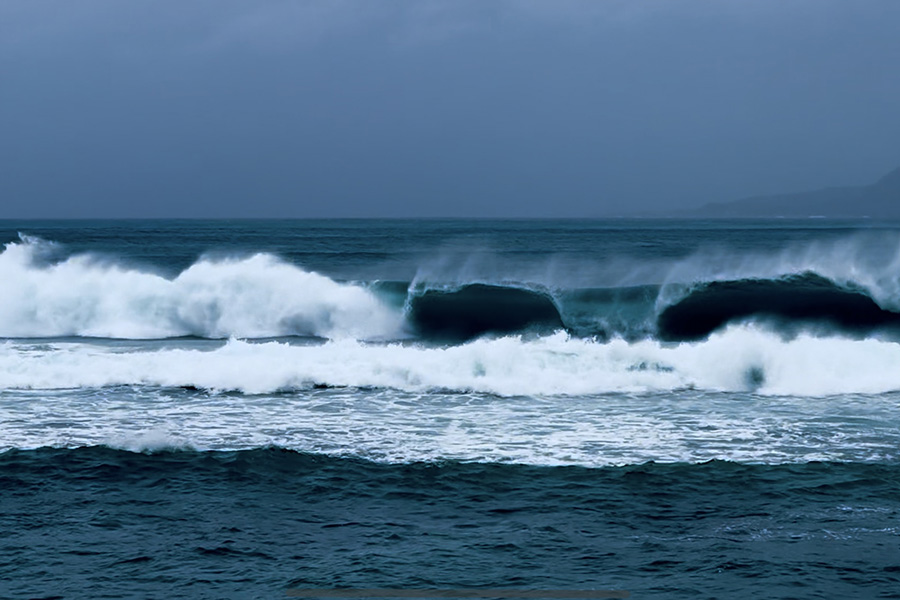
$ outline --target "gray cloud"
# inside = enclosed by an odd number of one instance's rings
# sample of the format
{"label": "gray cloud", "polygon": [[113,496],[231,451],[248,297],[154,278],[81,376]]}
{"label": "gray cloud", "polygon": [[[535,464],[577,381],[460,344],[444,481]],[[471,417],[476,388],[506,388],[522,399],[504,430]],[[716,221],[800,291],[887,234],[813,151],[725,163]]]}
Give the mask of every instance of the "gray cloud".
{"label": "gray cloud", "polygon": [[855,3],[827,0],[757,0],[752,2],[575,0],[261,1],[84,1],[7,0],[0,11],[0,216],[299,216],[382,215],[567,216],[614,214],[635,209],[693,205],[755,194],[868,182],[900,163],[898,118],[900,3],[890,0]]}

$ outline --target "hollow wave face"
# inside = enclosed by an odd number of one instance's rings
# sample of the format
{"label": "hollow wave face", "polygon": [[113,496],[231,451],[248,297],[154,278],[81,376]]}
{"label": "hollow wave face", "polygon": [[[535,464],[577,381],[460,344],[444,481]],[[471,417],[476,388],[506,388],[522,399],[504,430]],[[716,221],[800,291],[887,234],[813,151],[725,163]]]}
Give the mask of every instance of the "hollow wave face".
{"label": "hollow wave face", "polygon": [[732,322],[750,319],[771,319],[784,325],[820,324],[849,333],[866,334],[876,330],[900,329],[900,314],[882,308],[866,293],[859,289],[848,289],[812,272],[772,279],[753,279],[733,281],[715,281],[699,285],[677,302],[664,308],[658,316],[658,328],[661,338],[673,340],[699,339]]}
{"label": "hollow wave face", "polygon": [[797,244],[772,252],[742,252],[733,248],[705,249],[674,263],[668,267],[658,301],[659,306],[671,305],[699,284],[721,281],[725,282],[779,280],[815,275],[842,289],[861,292],[870,297],[882,309],[900,313],[900,240],[894,232],[884,234],[850,235],[842,239]]}
{"label": "hollow wave face", "polygon": [[470,284],[457,289],[443,290],[429,290],[410,296],[408,303],[408,317],[415,330],[425,337],[453,341],[463,341],[491,333],[512,333],[530,330],[544,333],[565,328],[564,324],[552,299],[545,293],[520,288],[481,284]]}
{"label": "hollow wave face", "polygon": [[[507,267],[507,263],[485,264],[486,275],[411,277],[422,255],[410,256],[403,266],[354,263],[339,250],[318,265],[360,283],[346,284],[266,254],[216,260],[184,251],[175,263],[161,250],[154,263],[174,270],[166,274],[95,255],[66,256],[67,247],[24,237],[0,252],[0,337],[0,421],[6,423],[0,449],[107,445],[147,452],[187,448],[232,451],[274,446],[303,452],[395,462],[444,460],[586,466],[721,460],[770,463],[897,460],[900,345],[890,330],[894,321],[890,252],[796,256],[790,260],[747,253],[741,265],[711,254],[665,258],[670,271],[622,280],[594,277],[588,268],[605,269],[601,254],[579,257],[559,271],[555,284]],[[311,257],[316,244],[295,248],[294,236],[277,247],[287,256]],[[616,261],[641,263],[624,253]],[[234,247],[274,247],[260,242]],[[527,254],[526,265],[544,259]]]}
{"label": "hollow wave face", "polygon": [[452,277],[446,280],[363,280],[356,284],[342,283],[264,253],[241,258],[202,258],[173,277],[85,253],[54,262],[48,259],[60,248],[52,243],[23,235],[0,251],[0,274],[5,284],[0,310],[0,338],[88,337],[128,339],[309,337],[385,341],[413,338],[441,343],[460,344],[480,337],[515,334],[546,335],[562,329],[572,337],[603,339],[697,341],[736,323],[758,322],[790,336],[808,330],[860,337],[885,334],[894,338],[900,330],[900,280],[894,275],[900,268],[886,240],[874,249],[861,243],[843,242],[822,248],[815,245],[771,255],[717,256],[709,251],[673,262],[657,282],[615,284],[606,279],[597,287],[585,287],[583,276],[575,272],[573,282],[557,281],[556,285],[531,280]]}
{"label": "hollow wave face", "polygon": [[5,283],[0,311],[0,336],[14,338],[71,336],[134,339],[152,339],[193,336],[208,338],[302,336],[367,339],[397,338],[403,319],[364,287],[336,282],[263,253],[242,259],[201,260],[171,279],[151,272],[107,262],[88,255],[74,256],[55,264],[41,264],[40,254],[47,249],[42,241],[23,237],[23,242],[7,244],[0,256],[0,277]]}

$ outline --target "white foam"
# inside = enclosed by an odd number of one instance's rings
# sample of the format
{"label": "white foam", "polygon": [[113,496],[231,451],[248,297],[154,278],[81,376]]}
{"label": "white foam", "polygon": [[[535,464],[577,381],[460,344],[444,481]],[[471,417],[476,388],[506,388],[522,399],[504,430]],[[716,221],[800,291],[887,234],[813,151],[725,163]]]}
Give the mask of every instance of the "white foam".
{"label": "white foam", "polygon": [[714,459],[770,464],[818,461],[882,462],[900,460],[900,421],[896,409],[898,394],[833,396],[821,398],[773,397],[742,392],[668,391],[633,394],[614,393],[585,396],[522,396],[506,397],[477,393],[406,392],[387,389],[318,389],[259,396],[208,393],[140,386],[50,391],[6,390],[0,393],[0,448],[73,447],[103,444],[135,451],[187,448],[199,450],[240,450],[272,446],[334,456],[351,456],[386,462],[461,460],[528,464],[601,466],[661,462],[702,462]]}
{"label": "white foam", "polygon": [[57,264],[42,264],[34,258],[43,251],[45,242],[22,235],[22,243],[8,243],[0,256],[0,280],[5,281],[0,311],[0,337],[44,337],[77,336],[142,339],[190,336],[221,338],[232,336],[253,338],[298,335],[371,339],[398,336],[402,317],[384,305],[369,291],[359,286],[341,284],[317,273],[309,272],[263,253],[244,259],[201,260],[172,279],[113,263],[105,263],[87,255],[75,256]]}
{"label": "white foam", "polygon": [[[648,341],[600,343],[558,335],[527,341],[514,337],[478,341],[450,348],[368,344],[348,339],[304,347],[279,343],[191,342],[208,349],[146,349],[161,342],[117,344],[6,342],[0,346],[0,449],[105,444],[138,451],[178,448],[233,450],[275,446],[310,452],[391,462],[457,460],[553,465],[572,464],[595,466],[659,462],[701,462],[713,459],[771,463],[819,461],[900,461],[900,426],[896,406],[900,385],[900,344],[805,336],[789,341],[753,327],[735,327],[704,342],[666,345]],[[196,386],[213,392],[179,390],[170,386]],[[316,389],[314,383],[348,387]]]}
{"label": "white foam", "polygon": [[122,385],[179,386],[257,394],[308,388],[314,385],[382,388],[416,392],[439,390],[488,393],[503,396],[530,395],[573,395],[689,389],[720,391],[751,391],[766,395],[822,396],[851,393],[878,393],[900,390],[900,344],[874,339],[860,340],[804,335],[790,341],[752,326],[733,327],[702,342],[672,345],[650,340],[630,343],[620,339],[604,342],[570,338],[563,333],[527,341],[517,337],[478,340],[459,346],[439,348],[394,344],[369,344],[347,339],[317,345],[299,346],[273,342],[257,344],[234,340],[212,350],[168,349],[134,352],[97,345],[74,343],[35,348],[7,343],[0,348],[0,387],[20,389],[72,389]]}
{"label": "white foam", "polygon": [[[41,260],[56,244],[21,234],[19,242],[8,243],[0,254],[0,277],[5,282],[0,310],[0,337],[48,337],[71,336],[148,339],[184,336],[254,338],[299,335],[370,340],[397,339],[406,336],[402,312],[385,305],[373,292],[359,285],[342,284],[264,253],[241,259],[202,259],[173,278],[89,255],[77,255],[55,264]],[[674,262],[648,261],[638,263],[622,258],[587,265],[557,264],[557,259],[512,268],[494,255],[475,253],[458,263],[440,257],[421,266],[411,287],[418,290],[475,283],[502,283],[541,290],[580,287],[663,283],[657,302],[658,309],[679,300],[694,284],[708,281],[782,277],[811,271],[836,282],[865,289],[882,308],[900,311],[900,243],[891,232],[857,235],[838,240],[793,245],[778,252],[749,254],[723,248],[716,251],[706,248],[689,257]],[[598,314],[592,316],[601,323],[606,315]]]}
{"label": "white foam", "polygon": [[188,450],[196,448],[181,436],[161,427],[157,427],[130,433],[118,433],[108,436],[104,441],[104,445],[114,448],[138,452],[155,452],[167,450]]}

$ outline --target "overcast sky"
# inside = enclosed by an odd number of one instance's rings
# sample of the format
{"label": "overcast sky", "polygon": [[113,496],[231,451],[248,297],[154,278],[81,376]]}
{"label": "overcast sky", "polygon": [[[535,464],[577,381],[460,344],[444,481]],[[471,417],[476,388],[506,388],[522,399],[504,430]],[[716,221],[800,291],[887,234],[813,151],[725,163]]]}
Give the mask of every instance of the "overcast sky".
{"label": "overcast sky", "polygon": [[314,0],[3,0],[0,4],[0,217],[44,217],[597,216],[702,204],[760,194],[869,183],[900,164],[900,0]]}

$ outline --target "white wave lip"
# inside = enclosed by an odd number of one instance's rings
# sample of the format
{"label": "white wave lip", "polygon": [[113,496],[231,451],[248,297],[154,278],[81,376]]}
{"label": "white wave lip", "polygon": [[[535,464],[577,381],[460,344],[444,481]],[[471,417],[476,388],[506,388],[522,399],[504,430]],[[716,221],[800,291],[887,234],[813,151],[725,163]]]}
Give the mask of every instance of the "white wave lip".
{"label": "white wave lip", "polygon": [[[713,252],[706,249],[670,265],[664,278],[663,287],[657,299],[657,310],[680,301],[695,285],[716,281],[731,281],[745,279],[772,279],[807,273],[812,273],[846,287],[865,291],[877,305],[886,310],[900,311],[900,241],[894,235],[870,238],[857,235],[830,242],[816,242],[788,247],[780,251],[766,254],[746,254],[723,248]],[[881,242],[873,249],[871,242]]]}
{"label": "white wave lip", "polygon": [[305,389],[315,385],[380,388],[417,392],[439,390],[486,393],[504,396],[553,396],[691,389],[717,391],[744,391],[772,395],[824,396],[851,393],[874,394],[900,390],[900,345],[875,339],[852,340],[836,337],[801,336],[789,341],[752,326],[732,327],[701,342],[669,345],[650,340],[630,343],[619,339],[604,343],[567,337],[564,333],[532,340],[511,337],[476,341],[455,347],[435,348],[399,344],[375,345],[347,339],[317,345],[301,346],[272,342],[257,344],[233,340],[213,350],[166,349],[127,353],[89,344],[57,344],[44,348],[28,348],[8,342],[0,347],[0,387],[10,389],[55,389],[94,388],[119,385],[178,386],[256,394]]}
{"label": "white wave lip", "polygon": [[22,236],[22,243],[8,243],[0,256],[0,277],[5,283],[0,306],[0,337],[51,337],[72,336],[135,339],[154,339],[185,336],[214,338],[241,337],[251,338],[304,335],[332,338],[380,339],[397,336],[403,318],[361,286],[338,283],[318,273],[309,272],[263,253],[244,259],[200,260],[173,279],[116,264],[106,264],[89,256],[75,256],[57,264],[39,265],[35,258],[46,242]]}

